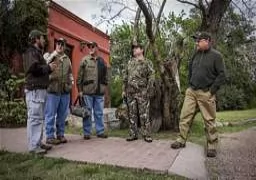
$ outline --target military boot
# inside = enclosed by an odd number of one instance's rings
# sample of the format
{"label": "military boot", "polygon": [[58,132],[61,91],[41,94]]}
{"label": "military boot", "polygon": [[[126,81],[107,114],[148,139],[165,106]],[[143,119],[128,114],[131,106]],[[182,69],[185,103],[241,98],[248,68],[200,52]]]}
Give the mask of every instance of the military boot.
{"label": "military boot", "polygon": [[133,141],[138,140],[138,137],[136,136],[131,136],[127,138],[126,137],[126,141]]}
{"label": "military boot", "polygon": [[185,146],[186,145],[180,142],[176,141],[175,142],[171,144],[171,148],[174,149],[184,148]]}

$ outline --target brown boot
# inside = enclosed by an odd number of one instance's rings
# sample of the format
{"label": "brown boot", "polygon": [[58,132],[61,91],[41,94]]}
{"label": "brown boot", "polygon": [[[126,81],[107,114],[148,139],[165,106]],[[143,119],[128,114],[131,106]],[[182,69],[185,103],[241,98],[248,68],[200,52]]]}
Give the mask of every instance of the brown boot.
{"label": "brown boot", "polygon": [[47,150],[48,151],[52,149],[52,146],[45,144],[42,143],[40,146],[41,148]]}
{"label": "brown boot", "polygon": [[186,145],[180,142],[176,141],[175,142],[171,144],[171,148],[174,149],[184,148],[185,146]]}
{"label": "brown boot", "polygon": [[62,142],[58,139],[54,138],[48,138],[46,141],[47,144],[58,145]]}
{"label": "brown boot", "polygon": [[57,139],[60,140],[60,143],[67,143],[67,139],[63,136],[58,136]]}

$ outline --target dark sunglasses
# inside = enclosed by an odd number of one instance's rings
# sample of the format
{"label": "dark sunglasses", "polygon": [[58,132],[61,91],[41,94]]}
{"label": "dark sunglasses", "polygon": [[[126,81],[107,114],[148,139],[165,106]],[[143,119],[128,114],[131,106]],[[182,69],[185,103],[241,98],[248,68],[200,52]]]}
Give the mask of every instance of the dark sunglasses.
{"label": "dark sunglasses", "polygon": [[64,43],[62,42],[57,42],[57,45],[64,46]]}
{"label": "dark sunglasses", "polygon": [[90,49],[97,47],[94,45],[88,45],[87,47]]}

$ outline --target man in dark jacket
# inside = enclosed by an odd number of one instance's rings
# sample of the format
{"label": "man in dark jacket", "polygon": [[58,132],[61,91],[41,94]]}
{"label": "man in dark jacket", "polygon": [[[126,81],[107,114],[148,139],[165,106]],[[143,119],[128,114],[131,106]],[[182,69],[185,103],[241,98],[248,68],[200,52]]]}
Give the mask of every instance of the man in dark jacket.
{"label": "man in dark jacket", "polygon": [[[98,44],[95,42],[91,42],[86,46],[88,46],[90,55],[86,56],[81,60],[77,78],[77,87],[80,95],[85,101],[87,105],[91,112],[93,111],[93,117],[94,117],[96,133],[98,138],[108,138],[104,131],[103,109],[104,107],[104,95],[106,87],[108,83],[107,67],[102,57],[98,56]],[[90,138],[92,126],[92,117],[87,117],[83,119],[83,131],[85,140],[89,140]]]}
{"label": "man in dark jacket", "polygon": [[32,30],[29,35],[29,39],[30,45],[26,51],[23,56],[23,63],[25,74],[25,91],[27,110],[27,117],[28,115],[27,124],[28,148],[31,153],[42,154],[46,153],[52,147],[42,144],[43,123],[44,119],[44,110],[46,98],[46,94],[47,94],[46,90],[49,84],[49,74],[54,70],[56,66],[54,63],[47,65],[43,57],[42,53],[45,43],[45,38],[43,33],[37,30]]}
{"label": "man in dark jacket", "polygon": [[209,33],[205,32],[201,32],[201,33],[193,37],[195,38],[197,47],[197,52],[193,55],[192,59],[189,64],[189,87],[186,91],[184,102],[181,113],[179,126],[180,132],[178,139],[170,146],[175,149],[184,147],[187,139],[188,135],[194,116],[196,112],[196,108],[199,107],[205,124],[205,129],[207,140],[207,157],[216,157],[216,149],[218,138],[215,119],[216,117],[216,99],[215,95],[220,87],[225,81],[225,77],[224,64],[222,59],[222,55],[216,50],[211,47],[211,37]]}

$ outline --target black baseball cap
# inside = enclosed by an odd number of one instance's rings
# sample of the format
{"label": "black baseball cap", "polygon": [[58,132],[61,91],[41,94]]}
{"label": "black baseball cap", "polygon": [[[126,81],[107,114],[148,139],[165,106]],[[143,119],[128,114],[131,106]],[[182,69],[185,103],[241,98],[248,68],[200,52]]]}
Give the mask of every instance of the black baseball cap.
{"label": "black baseball cap", "polygon": [[88,48],[90,46],[98,47],[98,44],[94,41],[90,41],[92,42],[88,42],[87,44]]}
{"label": "black baseball cap", "polygon": [[211,40],[211,34],[207,32],[200,32],[198,33],[197,33],[191,37],[196,40],[206,39]]}

